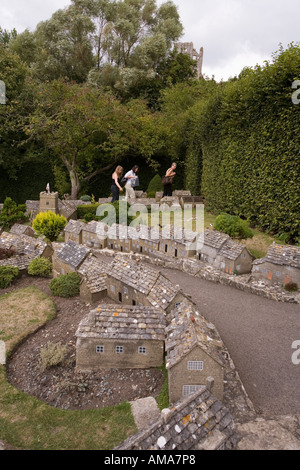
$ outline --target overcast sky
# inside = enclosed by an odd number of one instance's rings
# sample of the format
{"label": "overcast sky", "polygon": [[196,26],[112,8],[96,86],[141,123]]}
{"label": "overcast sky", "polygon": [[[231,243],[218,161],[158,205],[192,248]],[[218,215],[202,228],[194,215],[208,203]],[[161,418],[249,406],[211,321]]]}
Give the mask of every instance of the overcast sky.
{"label": "overcast sky", "polygon": [[[184,31],[183,41],[192,42],[198,51],[202,45],[204,49],[204,58],[203,73],[210,77],[214,75],[217,80],[227,79],[240,73],[243,67],[263,64],[264,60],[270,60],[273,52],[277,51],[280,43],[286,48],[291,42],[300,42],[300,32],[298,14],[299,0],[173,0],[178,7]],[[70,0],[6,0],[0,0],[0,26],[5,29],[15,29],[20,32],[27,28],[33,31],[39,22],[50,18],[55,11],[70,4]],[[165,0],[157,0],[158,5]]]}

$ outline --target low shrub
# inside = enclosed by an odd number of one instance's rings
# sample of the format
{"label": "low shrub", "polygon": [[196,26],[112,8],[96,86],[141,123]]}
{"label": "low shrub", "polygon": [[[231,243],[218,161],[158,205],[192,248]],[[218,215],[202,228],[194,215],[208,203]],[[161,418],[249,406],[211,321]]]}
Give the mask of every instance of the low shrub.
{"label": "low shrub", "polygon": [[56,241],[60,233],[65,227],[67,223],[67,219],[63,216],[58,215],[50,211],[48,212],[39,213],[33,221],[32,226],[39,235],[43,235],[51,241],[51,242]]}
{"label": "low shrub", "polygon": [[232,216],[228,214],[220,214],[215,221],[214,226],[215,229],[229,235],[230,237],[235,238],[239,238],[244,239],[249,238],[253,238],[254,233],[249,226],[248,222],[243,220],[237,216]]}
{"label": "low shrub", "polygon": [[151,199],[156,197],[156,192],[154,191],[149,191],[151,192],[147,192],[147,197]]}
{"label": "low shrub", "polygon": [[84,219],[87,214],[91,214],[94,216],[96,216],[97,210],[99,206],[99,204],[88,204],[86,205],[81,205],[77,207],[77,215],[78,219]]}
{"label": "low shrub", "polygon": [[10,286],[14,279],[18,276],[20,270],[16,267],[8,266],[0,266],[0,289],[4,289]]}
{"label": "low shrub", "polygon": [[35,258],[30,264],[28,268],[28,274],[34,276],[44,277],[48,277],[51,275],[52,271],[52,265],[51,261],[45,258]]}
{"label": "low shrub", "polygon": [[67,352],[67,347],[61,343],[56,343],[48,342],[46,346],[42,347],[40,351],[40,367],[43,372],[48,368],[57,366],[63,362],[66,356]]}
{"label": "low shrub", "polygon": [[19,205],[14,202],[11,198],[7,197],[4,202],[3,207],[0,214],[0,226],[3,226],[5,228],[10,228],[14,223],[19,222],[23,222],[29,219],[25,215],[26,209],[26,205],[24,204]]}
{"label": "low shrub", "polygon": [[160,175],[156,174],[152,179],[149,184],[147,190],[147,194],[150,193],[154,193],[163,191],[164,187],[163,189],[162,179]]}
{"label": "low shrub", "polygon": [[299,289],[297,284],[292,282],[288,282],[290,283],[287,283],[284,287],[286,291],[291,292],[297,292]]}
{"label": "low shrub", "polygon": [[80,197],[80,200],[84,202],[90,202],[92,201],[92,197],[88,195],[84,195]]}
{"label": "low shrub", "polygon": [[50,285],[50,290],[54,296],[67,298],[72,297],[79,295],[80,289],[80,284],[81,280],[78,274],[74,272],[74,273],[67,274],[51,280]]}
{"label": "low shrub", "polygon": [[0,248],[0,260],[2,260],[7,259],[11,257],[15,254],[14,250],[4,248]]}

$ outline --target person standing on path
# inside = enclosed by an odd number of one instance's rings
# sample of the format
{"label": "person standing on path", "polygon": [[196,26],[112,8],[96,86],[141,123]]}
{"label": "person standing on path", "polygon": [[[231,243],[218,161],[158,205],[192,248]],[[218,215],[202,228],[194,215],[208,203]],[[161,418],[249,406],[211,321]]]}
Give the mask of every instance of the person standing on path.
{"label": "person standing on path", "polygon": [[120,166],[118,166],[112,175],[112,180],[111,191],[113,196],[112,199],[112,203],[119,200],[119,196],[123,189],[121,186],[121,179],[124,171],[122,167]]}
{"label": "person standing on path", "polygon": [[128,201],[128,200],[135,201],[136,198],[134,189],[133,188],[138,185],[137,184],[138,177],[137,175],[139,168],[136,164],[129,172],[127,172],[124,178],[125,179],[127,180],[125,187],[126,191],[126,195],[125,200]]}
{"label": "person standing on path", "polygon": [[162,179],[166,182],[163,182],[164,188],[163,197],[172,197],[172,186],[173,180],[176,174],[175,169],[176,171],[177,165],[176,163],[172,163],[172,164],[171,168],[168,169],[164,178]]}

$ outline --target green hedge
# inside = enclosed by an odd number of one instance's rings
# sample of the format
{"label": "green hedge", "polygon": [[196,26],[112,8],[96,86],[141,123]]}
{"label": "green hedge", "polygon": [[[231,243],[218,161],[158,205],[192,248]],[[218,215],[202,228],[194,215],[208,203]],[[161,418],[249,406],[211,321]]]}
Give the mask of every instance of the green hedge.
{"label": "green hedge", "polygon": [[[259,227],[269,232],[286,235],[286,240],[291,243],[300,241],[300,193],[299,189],[300,173],[300,106],[292,103],[292,84],[295,79],[300,79],[300,46],[291,45],[286,51],[281,50],[274,55],[272,63],[253,69],[245,69],[238,78],[224,84],[201,105],[201,111],[196,106],[191,112],[197,113],[197,119],[191,132],[191,139],[197,131],[201,144],[201,156],[203,160],[202,179],[202,193],[210,208],[242,217]],[[199,139],[192,146],[192,151],[199,154]]]}

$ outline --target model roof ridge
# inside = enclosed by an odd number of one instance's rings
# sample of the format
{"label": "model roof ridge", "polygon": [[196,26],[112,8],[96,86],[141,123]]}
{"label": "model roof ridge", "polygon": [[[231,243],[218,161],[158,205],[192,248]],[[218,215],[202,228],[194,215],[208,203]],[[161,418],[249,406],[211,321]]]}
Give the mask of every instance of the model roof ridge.
{"label": "model roof ridge", "polygon": [[225,362],[222,352],[225,350],[222,340],[218,335],[214,334],[215,338],[211,336],[212,331],[204,317],[197,312],[192,304],[184,302],[171,312],[172,319],[166,329],[166,340],[165,347],[167,355],[166,369],[170,368],[180,361],[198,345],[211,357],[223,367]]}

